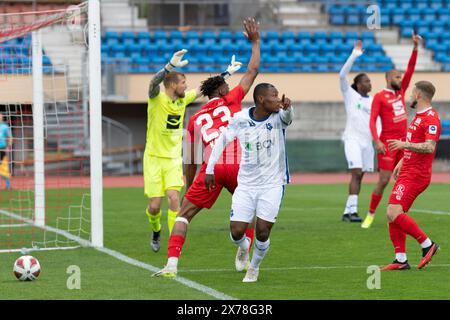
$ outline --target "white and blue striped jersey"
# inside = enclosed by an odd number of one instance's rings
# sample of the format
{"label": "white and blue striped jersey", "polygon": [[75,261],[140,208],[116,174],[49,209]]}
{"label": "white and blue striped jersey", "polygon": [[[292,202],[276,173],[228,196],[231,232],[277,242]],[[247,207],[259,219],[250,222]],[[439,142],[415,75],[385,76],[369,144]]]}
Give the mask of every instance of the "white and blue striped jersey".
{"label": "white and blue striped jersey", "polygon": [[259,121],[254,119],[253,114],[255,107],[251,107],[235,114],[230,121],[228,126],[217,140],[212,152],[206,171],[207,174],[213,174],[215,164],[219,159],[227,144],[237,138],[238,138],[242,151],[238,176],[238,186],[257,188],[266,188],[272,186],[278,186],[287,184],[290,180],[285,142],[286,136],[286,128],[291,124],[293,115],[292,107],[275,113],[270,114],[267,118]]}

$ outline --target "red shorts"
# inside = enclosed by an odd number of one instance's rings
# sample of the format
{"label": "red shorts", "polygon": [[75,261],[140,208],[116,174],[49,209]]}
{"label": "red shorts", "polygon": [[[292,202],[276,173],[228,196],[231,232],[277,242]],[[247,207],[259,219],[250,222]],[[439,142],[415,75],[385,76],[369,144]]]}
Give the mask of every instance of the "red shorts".
{"label": "red shorts", "polygon": [[380,169],[388,171],[393,171],[395,167],[398,163],[403,157],[403,150],[389,150],[387,147],[387,141],[382,141],[385,145],[386,146],[386,150],[385,154],[378,153],[377,156],[378,165],[378,169]]}
{"label": "red shorts", "polygon": [[237,177],[239,169],[239,164],[217,164],[214,169],[215,181],[215,186],[209,192],[206,188],[204,181],[205,176],[206,164],[203,164],[198,175],[185,195],[188,200],[199,208],[211,208],[219,196],[222,189],[224,186],[232,195],[237,186]]}
{"label": "red shorts", "polygon": [[406,178],[399,177],[394,186],[391,192],[388,204],[399,204],[402,206],[404,213],[408,212],[416,198],[427,188],[430,183],[430,180],[421,180],[410,178]]}

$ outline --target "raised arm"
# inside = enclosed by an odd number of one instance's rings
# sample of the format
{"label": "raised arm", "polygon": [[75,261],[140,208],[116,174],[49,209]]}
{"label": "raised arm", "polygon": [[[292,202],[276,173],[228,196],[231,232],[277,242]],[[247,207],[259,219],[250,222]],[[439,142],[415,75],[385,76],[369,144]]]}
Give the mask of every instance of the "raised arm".
{"label": "raised arm", "polygon": [[348,82],[347,77],[352,67],[354,62],[357,58],[357,57],[361,56],[363,52],[362,49],[362,42],[359,40],[355,42],[354,48],[351,54],[343,66],[339,73],[340,85],[341,92],[344,93],[350,88],[350,86]]}
{"label": "raised arm", "polygon": [[417,62],[418,48],[419,44],[422,38],[421,36],[416,34],[413,31],[413,35],[412,37],[414,45],[413,50],[410,57],[407,68],[403,77],[402,82],[401,88],[402,92],[406,92],[407,88],[408,88],[413,74],[415,70],[416,60]]}
{"label": "raised arm", "polygon": [[182,60],[183,56],[188,50],[184,49],[179,51],[175,52],[170,61],[166,64],[164,68],[159,71],[151,80],[149,86],[149,90],[148,92],[149,98],[154,98],[159,94],[160,90],[159,84],[163,81],[165,76],[176,68],[178,67],[182,67],[188,64],[188,60]]}
{"label": "raised arm", "polygon": [[207,167],[205,171],[205,181],[206,189],[210,191],[210,187],[214,187],[215,182],[214,173],[214,168],[216,163],[217,163],[221,156],[228,143],[234,140],[238,133],[238,128],[235,118],[232,118],[229,123],[229,124],[219,137],[215,142],[211,153],[209,158]]}
{"label": "raised arm", "polygon": [[260,60],[260,44],[259,23],[252,18],[247,18],[244,22],[245,34],[248,39],[252,44],[252,52],[250,60],[246,72],[240,80],[240,84],[244,91],[244,95],[247,94],[254,82],[259,72]]}
{"label": "raised arm", "polygon": [[291,100],[288,98],[283,94],[281,102],[282,106],[282,110],[279,111],[280,118],[283,124],[284,128],[288,126],[292,123],[293,117],[293,109],[291,105]]}

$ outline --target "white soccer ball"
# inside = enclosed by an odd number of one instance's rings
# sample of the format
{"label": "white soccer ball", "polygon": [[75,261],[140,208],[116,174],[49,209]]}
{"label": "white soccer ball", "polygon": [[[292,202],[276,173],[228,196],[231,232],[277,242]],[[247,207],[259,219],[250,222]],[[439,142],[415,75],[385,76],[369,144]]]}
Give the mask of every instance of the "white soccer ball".
{"label": "white soccer ball", "polygon": [[30,255],[25,255],[20,257],[15,261],[13,270],[16,278],[22,281],[31,281],[37,279],[41,271],[40,265],[37,259]]}

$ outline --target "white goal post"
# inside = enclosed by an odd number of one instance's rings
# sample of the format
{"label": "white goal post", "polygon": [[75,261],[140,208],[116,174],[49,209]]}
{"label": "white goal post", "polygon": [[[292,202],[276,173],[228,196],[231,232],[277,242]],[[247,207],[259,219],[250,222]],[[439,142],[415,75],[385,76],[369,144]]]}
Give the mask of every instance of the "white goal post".
{"label": "white goal post", "polygon": [[[7,196],[0,196],[0,252],[18,251],[25,247],[31,250],[64,249],[78,245],[98,247],[103,247],[102,123],[101,76],[101,33],[99,0],[90,0],[75,6],[54,10],[0,14],[0,58],[0,84],[3,88],[0,98],[1,113],[5,116],[12,133],[13,144],[8,163],[11,173],[12,188]],[[88,111],[81,108],[83,98],[88,100]],[[60,37],[61,44],[50,43],[55,35]],[[89,83],[88,90],[82,90],[86,79]],[[89,132],[89,139],[84,142],[82,136]],[[32,115],[26,111],[28,105],[32,106]],[[74,22],[79,24],[78,29],[72,31]],[[90,128],[80,128],[82,122]],[[75,54],[70,58],[64,51]],[[89,123],[85,121],[88,115]]]}

